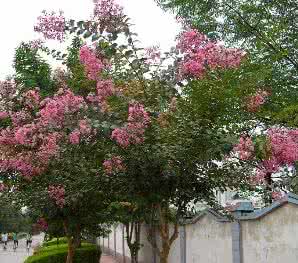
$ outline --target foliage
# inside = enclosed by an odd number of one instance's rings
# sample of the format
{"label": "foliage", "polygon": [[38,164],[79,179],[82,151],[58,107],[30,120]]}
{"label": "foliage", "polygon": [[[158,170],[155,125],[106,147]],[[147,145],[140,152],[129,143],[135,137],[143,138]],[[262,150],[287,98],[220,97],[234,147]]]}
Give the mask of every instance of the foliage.
{"label": "foliage", "polygon": [[216,39],[220,38],[230,45],[236,45],[246,50],[255,64],[264,65],[270,68],[270,72],[267,77],[267,86],[271,88],[273,92],[272,94],[274,109],[279,109],[284,107],[289,103],[291,104],[297,100],[297,86],[298,54],[297,29],[297,15],[296,11],[298,6],[297,1],[293,0],[274,1],[226,0],[213,1],[205,0],[201,1],[189,0],[157,0],[158,3],[165,8],[171,10],[189,26],[193,26],[203,32]]}
{"label": "foliage", "polygon": [[[26,263],[46,263],[50,262],[57,263],[64,263],[66,259],[67,255],[67,244],[61,244],[57,246],[57,245],[53,244],[53,245],[41,248],[37,251],[37,253],[32,256],[28,257],[25,262]],[[74,260],[74,262],[98,263],[101,253],[99,249],[94,245],[87,243],[82,243],[82,247],[77,249],[75,253]]]}
{"label": "foliage", "polygon": [[48,63],[43,59],[41,57],[38,53],[38,49],[33,48],[30,43],[26,43],[22,42],[16,50],[15,54],[14,63],[14,67],[16,72],[16,76],[15,78],[16,82],[22,84],[27,90],[39,87],[41,91],[42,95],[52,94],[55,87],[54,81],[51,78],[51,69]]}
{"label": "foliage", "polygon": [[43,242],[42,246],[45,247],[52,246],[56,245],[57,246],[60,244],[66,244],[68,242],[66,237],[62,237],[58,238],[54,238],[48,241],[44,242]]}
{"label": "foliage", "polygon": [[4,199],[2,194],[0,203],[1,207],[0,220],[0,232],[28,232],[31,228],[32,222],[29,216],[27,215],[22,213],[20,209],[5,198]]}

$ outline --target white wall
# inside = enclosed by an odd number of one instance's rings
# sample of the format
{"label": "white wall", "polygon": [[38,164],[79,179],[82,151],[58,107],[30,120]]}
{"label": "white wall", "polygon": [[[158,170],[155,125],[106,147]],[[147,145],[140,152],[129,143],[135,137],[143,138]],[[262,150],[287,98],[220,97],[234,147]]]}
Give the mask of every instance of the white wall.
{"label": "white wall", "polygon": [[[259,219],[240,221],[241,227],[241,237],[242,263],[298,263],[298,206],[288,203],[282,206],[277,208]],[[185,248],[186,252],[186,263],[233,263],[231,222],[220,222],[213,216],[209,214],[205,214],[195,222],[185,225],[185,235],[186,241],[182,243],[183,238],[180,232],[178,238],[173,244],[170,252],[169,263],[184,263],[181,256]],[[147,239],[147,235],[145,230],[145,226],[142,226],[141,242],[143,245],[140,252],[139,257],[141,263],[154,263],[154,254],[153,250]],[[119,254],[123,254],[122,241],[122,226],[118,225],[116,229],[116,239],[117,245],[116,249]],[[113,249],[114,245],[113,232],[110,236],[110,249]],[[125,255],[130,256],[128,248],[125,241]],[[107,247],[107,237],[104,242],[104,246]],[[158,263],[158,257],[156,256],[156,263]],[[130,263],[127,259],[125,263]],[[184,247],[185,242],[187,247]]]}
{"label": "white wall", "polygon": [[187,263],[232,263],[232,247],[231,228],[230,223],[225,223],[217,222],[215,219],[208,215],[206,215],[194,224],[186,225],[186,259]]}
{"label": "white wall", "polygon": [[297,206],[290,204],[286,204],[265,216],[257,220],[242,221],[241,223],[242,229],[243,263],[297,263],[298,261],[298,211]]}

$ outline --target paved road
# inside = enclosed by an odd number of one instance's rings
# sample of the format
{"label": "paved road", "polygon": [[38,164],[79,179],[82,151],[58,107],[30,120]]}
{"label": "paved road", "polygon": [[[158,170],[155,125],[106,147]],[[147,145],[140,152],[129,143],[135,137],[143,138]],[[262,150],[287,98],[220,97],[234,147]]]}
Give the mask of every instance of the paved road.
{"label": "paved road", "polygon": [[[26,247],[26,241],[22,239],[23,240],[19,240],[19,246],[16,250],[16,252],[13,251],[13,242],[9,242],[7,248],[7,250],[3,251],[3,246],[1,243],[0,248],[0,262],[3,263],[23,263],[26,258],[32,254],[32,248],[30,250],[28,254]],[[33,248],[35,246],[36,246],[41,243],[43,239],[43,235],[39,235],[37,236],[33,236],[32,245]]]}

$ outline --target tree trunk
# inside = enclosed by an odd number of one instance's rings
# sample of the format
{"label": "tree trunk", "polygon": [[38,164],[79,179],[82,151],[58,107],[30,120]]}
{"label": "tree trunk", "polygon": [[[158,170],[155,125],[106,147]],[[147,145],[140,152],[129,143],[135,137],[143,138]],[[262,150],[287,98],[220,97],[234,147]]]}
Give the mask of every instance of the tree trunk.
{"label": "tree trunk", "polygon": [[75,250],[75,246],[73,241],[72,238],[68,238],[68,252],[67,256],[66,263],[73,263],[73,261]]}
{"label": "tree trunk", "polygon": [[168,262],[168,258],[172,244],[178,237],[179,232],[178,231],[178,224],[177,222],[173,222],[174,226],[174,230],[171,236],[170,233],[169,211],[169,210],[168,206],[163,206],[159,203],[154,209],[158,208],[157,209],[158,216],[159,222],[158,226],[156,228],[161,239],[162,246],[159,249],[154,239],[156,239],[152,237],[154,226],[151,227],[151,231],[148,231],[148,239],[151,244],[156,251],[160,259],[160,263],[166,263]]}
{"label": "tree trunk", "polygon": [[131,222],[125,224],[126,234],[127,244],[130,250],[131,258],[131,263],[138,263],[138,255],[140,248],[140,236],[141,226],[141,222]]}
{"label": "tree trunk", "polygon": [[80,227],[78,224],[73,232],[72,232],[68,224],[68,220],[64,220],[63,224],[64,226],[64,230],[67,238],[68,244],[68,252],[67,256],[66,263],[73,263],[73,261],[75,253],[76,248],[80,246],[81,244],[80,231]]}

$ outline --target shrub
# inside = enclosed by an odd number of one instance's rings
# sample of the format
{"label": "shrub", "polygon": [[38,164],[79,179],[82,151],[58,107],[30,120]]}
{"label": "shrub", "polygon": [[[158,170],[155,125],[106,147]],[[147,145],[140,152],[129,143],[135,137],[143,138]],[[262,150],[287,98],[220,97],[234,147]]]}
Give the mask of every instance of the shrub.
{"label": "shrub", "polygon": [[[61,244],[57,246],[54,245],[41,248],[36,255],[31,256],[23,263],[65,263],[66,261],[68,248],[67,244]],[[82,263],[80,262],[89,263],[98,263],[100,258],[101,252],[95,245],[87,243],[82,243],[82,247],[76,249],[74,257],[74,263]]]}
{"label": "shrub", "polygon": [[58,238],[54,238],[48,241],[44,242],[43,243],[43,247],[51,246],[61,244],[66,244],[67,242],[67,238],[65,237],[62,237]]}

